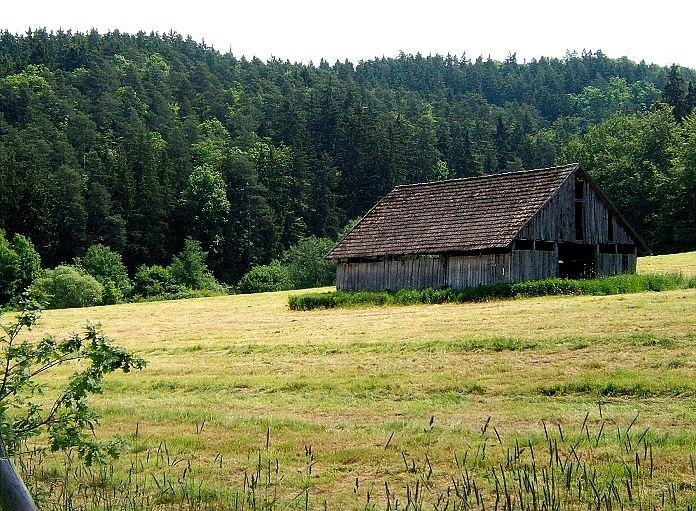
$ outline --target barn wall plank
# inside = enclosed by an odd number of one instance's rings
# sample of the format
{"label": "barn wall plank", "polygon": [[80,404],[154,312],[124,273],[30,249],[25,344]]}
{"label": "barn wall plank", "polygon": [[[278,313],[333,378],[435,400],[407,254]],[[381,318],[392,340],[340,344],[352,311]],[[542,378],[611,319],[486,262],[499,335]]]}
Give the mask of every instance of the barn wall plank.
{"label": "barn wall plank", "polygon": [[611,254],[599,253],[597,257],[596,268],[597,274],[603,276],[610,276],[625,273],[635,273],[636,269],[637,256],[634,254]]}
{"label": "barn wall plank", "polygon": [[542,207],[521,232],[519,237],[525,239],[550,240],[562,240],[571,241],[575,240],[574,219],[575,215],[574,204],[574,179],[570,176],[559,188],[556,194]]}
{"label": "barn wall plank", "polygon": [[452,256],[448,258],[446,272],[446,279],[442,279],[450,287],[457,289],[486,285],[490,285],[509,281],[510,273],[510,254],[491,254],[487,255],[467,256]]}
{"label": "barn wall plank", "polygon": [[427,257],[404,260],[385,260],[370,262],[339,262],[337,266],[337,277],[336,281],[337,289],[346,291],[369,290],[389,290],[394,291],[406,288],[422,288],[431,287],[440,288],[446,286],[447,258],[431,258]]}
{"label": "barn wall plank", "polygon": [[511,281],[522,281],[549,278],[558,276],[558,254],[557,249],[552,251],[524,250],[512,250],[512,257],[511,273],[510,277]]}

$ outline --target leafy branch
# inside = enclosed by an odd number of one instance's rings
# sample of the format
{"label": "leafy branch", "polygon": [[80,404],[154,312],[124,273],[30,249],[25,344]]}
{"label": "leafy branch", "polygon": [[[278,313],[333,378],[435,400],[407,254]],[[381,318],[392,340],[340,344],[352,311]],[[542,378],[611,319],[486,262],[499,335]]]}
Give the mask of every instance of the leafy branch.
{"label": "leafy branch", "polygon": [[[107,456],[115,457],[118,453],[118,442],[103,442],[96,439],[94,431],[100,416],[88,405],[89,396],[102,393],[105,375],[118,371],[127,372],[145,367],[145,360],[119,346],[113,345],[108,337],[103,334],[99,326],[88,322],[83,333],[73,335],[61,340],[48,334],[36,342],[24,334],[35,326],[40,317],[41,308],[26,298],[21,304],[21,309],[10,324],[0,323],[0,367],[2,371],[0,389],[0,440],[7,455],[17,454],[20,446],[30,438],[45,433],[52,451],[75,448],[87,464],[102,460]],[[71,375],[66,385],[57,394],[47,398],[49,388],[43,376],[67,364],[78,366],[78,370]]]}

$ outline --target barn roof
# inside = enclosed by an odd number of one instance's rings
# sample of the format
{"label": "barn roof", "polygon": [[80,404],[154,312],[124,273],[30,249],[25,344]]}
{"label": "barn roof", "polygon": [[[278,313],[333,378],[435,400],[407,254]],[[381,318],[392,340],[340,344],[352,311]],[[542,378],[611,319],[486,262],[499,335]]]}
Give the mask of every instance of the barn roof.
{"label": "barn roof", "polygon": [[330,259],[412,254],[431,254],[474,251],[507,247],[526,223],[555,192],[565,179],[580,166],[575,164],[558,167],[399,186],[382,199],[329,254]]}
{"label": "barn roof", "polygon": [[530,219],[555,193],[563,182],[580,167],[577,163],[563,166],[417,184],[398,186],[371,209],[349,234],[340,241],[326,257],[330,259],[357,258],[413,254],[434,254],[477,251],[506,248]]}

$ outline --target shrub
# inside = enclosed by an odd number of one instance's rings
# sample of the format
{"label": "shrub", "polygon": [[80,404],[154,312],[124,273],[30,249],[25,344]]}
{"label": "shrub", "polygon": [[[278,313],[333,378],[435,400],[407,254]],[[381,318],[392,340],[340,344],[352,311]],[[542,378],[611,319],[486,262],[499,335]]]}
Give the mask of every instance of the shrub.
{"label": "shrub", "polygon": [[0,230],[0,305],[6,304],[14,299],[23,291],[30,286],[35,279],[41,274],[41,261],[38,253],[29,239],[16,233],[11,242],[6,239],[4,231]]}
{"label": "shrub", "polygon": [[307,288],[324,286],[334,284],[336,272],[336,262],[324,260],[324,256],[328,253],[335,242],[328,238],[317,238],[313,236],[300,238],[297,244],[293,246],[285,252],[281,261],[274,261],[270,264],[255,266],[239,280],[238,289],[244,293],[264,292]]}
{"label": "shrub", "polygon": [[142,265],[137,270],[134,281],[134,293],[139,296],[146,298],[151,297],[169,295],[177,292],[177,289],[173,282],[170,270],[168,268],[158,265],[154,265],[150,266]]}
{"label": "shrub", "polygon": [[219,295],[227,293],[227,288],[218,282],[209,272],[205,263],[206,255],[196,240],[186,239],[184,250],[176,256],[169,268],[158,265],[148,266],[144,265],[139,267],[134,278],[134,297],[135,301],[188,298]]}
{"label": "shrub", "polygon": [[30,294],[33,299],[46,304],[47,308],[68,308],[94,306],[102,303],[104,288],[94,277],[83,272],[78,268],[71,266],[59,266],[52,270],[46,270],[43,275],[34,282],[30,289]]}
{"label": "shrub", "polygon": [[115,304],[122,303],[126,297],[124,295],[122,291],[111,281],[108,281],[103,285],[102,304],[107,305],[111,305]]}
{"label": "shrub", "polygon": [[[145,361],[111,342],[100,330],[88,323],[85,334],[74,334],[62,339],[47,335],[37,340],[22,338],[23,331],[33,329],[41,314],[38,304],[21,300],[19,313],[10,315],[11,322],[0,322],[0,351],[2,355],[0,397],[2,408],[0,415],[0,457],[6,459],[26,451],[31,438],[42,435],[42,443],[47,443],[52,451],[62,450],[78,456],[88,465],[118,456],[120,448],[119,440],[105,441],[97,439],[94,428],[100,417],[90,404],[89,397],[103,392],[105,375],[121,370],[125,373],[145,367]],[[0,481],[0,508],[18,510],[37,509],[19,475],[11,463],[3,469]],[[50,374],[71,364],[76,369],[69,378],[46,378]]]}
{"label": "shrub", "polygon": [[185,288],[193,290],[209,290],[223,293],[227,290],[221,284],[220,285],[209,271],[206,264],[207,253],[203,251],[199,242],[190,238],[185,240],[185,247],[173,260],[169,270],[173,284]]}
{"label": "shrub", "polygon": [[335,282],[336,272],[336,262],[325,260],[324,257],[334,245],[334,241],[328,238],[318,238],[311,236],[300,239],[297,244],[286,251],[283,257],[283,262],[287,265],[289,274],[292,284],[292,288],[297,289],[316,287],[331,285]]}
{"label": "shrub", "polygon": [[268,265],[260,265],[254,267],[241,278],[238,284],[239,291],[243,293],[250,293],[276,291],[287,290],[292,288],[293,284],[290,275],[288,267],[276,261]]}
{"label": "shrub", "polygon": [[18,291],[21,292],[29,287],[41,274],[41,258],[30,239],[20,234],[15,234],[12,239],[12,247],[19,259]]}
{"label": "shrub", "polygon": [[103,300],[105,304],[112,304],[117,303],[129,296],[132,290],[132,284],[125,266],[122,261],[121,255],[104,245],[98,244],[90,247],[84,257],[75,261],[77,266],[81,267],[84,271],[93,277],[104,286],[104,291]]}

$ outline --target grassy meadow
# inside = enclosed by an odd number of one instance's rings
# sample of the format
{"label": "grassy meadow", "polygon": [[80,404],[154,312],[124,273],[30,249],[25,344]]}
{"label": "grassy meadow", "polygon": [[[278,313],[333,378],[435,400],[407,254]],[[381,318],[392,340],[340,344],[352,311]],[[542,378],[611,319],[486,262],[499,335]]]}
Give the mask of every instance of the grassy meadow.
{"label": "grassy meadow", "polygon": [[[37,333],[67,334],[80,329],[87,319],[102,323],[105,333],[150,361],[142,373],[111,376],[105,394],[92,400],[104,418],[97,431],[100,436],[123,435],[131,449],[109,469],[108,485],[97,469],[79,474],[92,480],[90,487],[101,488],[103,498],[115,492],[110,484],[138,481],[155,493],[147,506],[167,508],[194,507],[182,497],[182,474],[187,470],[201,509],[213,509],[240,487],[254,493],[255,507],[343,509],[406,506],[434,509],[439,497],[471,474],[479,479],[474,502],[484,493],[492,510],[498,471],[511,467],[510,452],[527,461],[536,447],[540,465],[556,456],[558,468],[569,469],[563,459],[597,470],[599,482],[572,487],[567,493],[587,493],[589,501],[615,481],[640,480],[640,508],[696,507],[696,289],[609,296],[548,297],[465,304],[344,309],[290,312],[287,292],[231,296],[44,312]],[[57,454],[42,461],[41,470],[29,475],[32,486],[44,490],[42,500],[60,510],[62,458]],[[639,271],[696,273],[696,253],[640,258]],[[567,496],[558,509],[588,506]],[[169,477],[170,491],[161,478]]]}
{"label": "grassy meadow", "polygon": [[696,276],[696,252],[642,257],[638,258],[637,269],[638,273],[680,273],[686,276]]}

